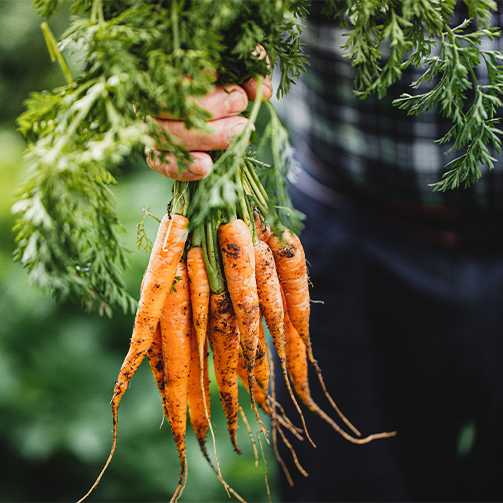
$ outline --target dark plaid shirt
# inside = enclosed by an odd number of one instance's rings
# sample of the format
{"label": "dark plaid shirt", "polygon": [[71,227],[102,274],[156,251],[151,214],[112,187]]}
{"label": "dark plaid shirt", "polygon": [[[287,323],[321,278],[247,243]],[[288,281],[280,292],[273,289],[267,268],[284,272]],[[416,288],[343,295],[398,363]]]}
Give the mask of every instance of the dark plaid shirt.
{"label": "dark plaid shirt", "polygon": [[[291,130],[294,146],[307,145],[329,170],[328,177],[317,172],[311,174],[324,184],[345,192],[351,192],[363,196],[382,197],[435,204],[447,204],[468,206],[503,207],[503,158],[496,162],[493,171],[481,165],[482,179],[468,189],[462,188],[444,193],[434,192],[429,185],[440,180],[445,170],[445,164],[455,156],[445,156],[446,147],[433,142],[443,136],[452,124],[433,111],[412,116],[392,105],[392,101],[405,92],[412,93],[410,86],[425,70],[411,68],[381,101],[374,95],[362,101],[353,95],[355,73],[340,47],[345,40],[337,23],[331,22],[324,16],[311,13],[303,36],[309,61],[306,73],[292,89],[288,97],[277,104],[279,112]],[[492,18],[503,27],[503,2],[498,2],[499,13]],[[503,50],[503,40],[497,39],[493,43],[487,42],[485,46],[495,50]],[[463,20],[466,13],[458,11],[454,26]]]}

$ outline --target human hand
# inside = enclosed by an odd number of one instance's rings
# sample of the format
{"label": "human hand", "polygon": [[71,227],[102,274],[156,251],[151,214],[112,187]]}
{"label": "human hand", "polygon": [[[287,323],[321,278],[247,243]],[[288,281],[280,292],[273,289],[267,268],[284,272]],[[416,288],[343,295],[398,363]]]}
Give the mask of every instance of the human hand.
{"label": "human hand", "polygon": [[[224,86],[215,85],[213,91],[196,102],[211,113],[209,122],[213,130],[210,134],[193,129],[187,129],[183,121],[173,120],[166,116],[161,116],[154,119],[160,125],[171,135],[177,138],[178,142],[191,153],[192,160],[188,169],[179,173],[177,167],[175,156],[171,154],[165,155],[167,162],[162,162],[157,154],[148,148],[146,152],[147,163],[154,170],[170,178],[185,181],[199,180],[205,177],[212,169],[212,159],[207,152],[214,150],[225,150],[229,146],[232,139],[240,133],[246,126],[248,119],[239,116],[246,108],[249,100],[254,101],[256,97],[257,83],[255,79],[251,79],[241,86],[233,85]],[[262,78],[263,99],[269,99],[272,95],[272,85],[270,76]]]}

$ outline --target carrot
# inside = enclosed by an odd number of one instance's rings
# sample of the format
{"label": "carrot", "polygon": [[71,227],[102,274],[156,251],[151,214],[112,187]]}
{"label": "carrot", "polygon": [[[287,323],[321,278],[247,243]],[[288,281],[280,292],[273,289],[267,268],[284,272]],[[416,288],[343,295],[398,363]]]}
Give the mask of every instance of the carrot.
{"label": "carrot", "polygon": [[231,442],[236,452],[241,453],[238,447],[236,437],[239,405],[238,400],[237,366],[239,350],[239,332],[237,326],[237,322],[229,293],[225,290],[220,293],[211,292],[210,301],[210,330],[208,334],[213,356],[215,375],[222,405],[226,418]]}
{"label": "carrot", "polygon": [[[196,348],[199,361],[198,366],[200,383],[199,388],[202,394],[206,397],[202,403],[203,407],[208,403],[208,408],[205,412],[207,422],[210,427],[209,420],[209,389],[207,390],[205,384],[206,379],[204,373],[207,368],[207,336],[210,292],[210,285],[205,265],[203,246],[195,246],[194,245],[188,250],[186,259],[188,275],[190,284],[190,292]],[[193,375],[193,380],[197,377]]]}
{"label": "carrot", "polygon": [[168,413],[168,418],[178,450],[180,459],[180,473],[178,485],[171,501],[174,501],[182,486],[186,463],[186,445],[185,440],[187,413],[187,400],[191,359],[191,347],[190,343],[192,326],[192,318],[188,277],[185,261],[180,261],[176,270],[176,277],[171,292],[166,298],[160,321],[162,334],[162,339],[165,362],[165,391]]}
{"label": "carrot", "polygon": [[285,332],[286,346],[285,351],[288,371],[290,375],[294,389],[301,400],[308,409],[315,413],[329,424],[348,441],[358,444],[363,444],[379,438],[385,438],[395,436],[397,432],[387,432],[370,435],[364,438],[355,438],[350,435],[340,428],[338,424],[317,405],[312,398],[308,380],[308,371],[307,352],[305,344],[290,319],[288,312],[285,309]]}
{"label": "carrot", "polygon": [[162,335],[160,323],[158,323],[151,346],[150,347],[147,352],[148,359],[159,391],[161,395],[164,415],[167,417],[167,407],[165,393],[165,379],[164,358],[162,348]]}
{"label": "carrot", "polygon": [[138,309],[136,313],[130,347],[123,364],[116,382],[112,402],[114,413],[114,426],[116,421],[115,415],[122,397],[125,392],[130,381],[151,345],[154,333],[161,315],[166,297],[173,283],[176,269],[182,255],[186,238],[187,218],[181,215],[171,214],[165,216],[161,222],[144,278],[142,291]]}
{"label": "carrot", "polygon": [[263,393],[267,396],[268,392],[271,370],[267,353],[267,344],[265,339],[265,335],[262,323],[259,323],[259,340],[257,347],[254,372],[256,384],[262,389]]}
{"label": "carrot", "polygon": [[265,432],[259,416],[254,397],[254,371],[255,357],[257,348],[260,319],[260,312],[255,273],[255,263],[252,238],[249,228],[243,220],[237,219],[219,226],[218,235],[224,271],[229,293],[236,316],[240,333],[240,341],[247,369],[251,401],[261,430]]}
{"label": "carrot", "polygon": [[187,253],[187,267],[190,285],[191,301],[193,316],[193,323],[196,336],[201,368],[203,368],[202,362],[204,357],[208,320],[210,289],[208,277],[204,261],[204,252],[202,246],[192,246]]}
{"label": "carrot", "polygon": [[286,364],[285,353],[284,318],[284,310],[280,283],[276,269],[275,262],[272,250],[266,242],[260,241],[254,246],[255,260],[255,270],[260,307],[269,330],[277,353],[287,388],[300,416],[307,436],[310,441],[314,445],[307,431],[307,427],[301,410],[296,400],[289,381]]}
{"label": "carrot", "polygon": [[300,241],[297,236],[286,229],[281,237],[272,234],[269,238],[268,243],[273,253],[277,271],[281,284],[285,294],[288,313],[292,323],[305,343],[309,357],[313,359],[309,334],[310,299],[309,290],[307,269],[304,251]]}
{"label": "carrot", "polygon": [[[254,388],[254,396],[256,401],[266,414],[270,415],[274,414],[271,408],[266,394],[256,381],[253,382]],[[250,391],[249,384],[247,365],[244,357],[242,352],[240,352],[238,360],[237,373],[240,379],[248,392]]]}
{"label": "carrot", "polygon": [[340,417],[355,434],[360,436],[360,432],[355,427],[342,413],[328,392],[319,366],[313,354],[309,331],[310,300],[307,267],[303,248],[300,239],[286,228],[281,237],[270,235],[268,242],[273,253],[281,285],[284,291],[288,313],[291,322],[304,342],[309,360],[315,368],[320,383],[327,398]]}
{"label": "carrot", "polygon": [[[204,456],[209,460],[205,445],[206,438],[209,426],[210,395],[209,384],[207,358],[207,344],[205,339],[203,346],[203,358],[202,356],[203,365],[202,372],[200,366],[200,352],[195,331],[193,328],[190,338],[190,345],[191,357],[187,399],[191,424]],[[201,385],[200,378],[201,374],[203,377],[203,388]]]}
{"label": "carrot", "polygon": [[105,465],[94,484],[88,492],[78,503],[84,500],[92,492],[99,482],[110,462],[114,453],[117,441],[118,408],[122,397],[135,373],[151,345],[163,308],[165,299],[172,285],[177,265],[182,255],[187,235],[187,217],[176,213],[167,213],[161,221],[143,280],[139,304],[136,315],[129,349],[121,368],[114,389],[114,393],[111,401],[113,418],[113,441],[111,451]]}

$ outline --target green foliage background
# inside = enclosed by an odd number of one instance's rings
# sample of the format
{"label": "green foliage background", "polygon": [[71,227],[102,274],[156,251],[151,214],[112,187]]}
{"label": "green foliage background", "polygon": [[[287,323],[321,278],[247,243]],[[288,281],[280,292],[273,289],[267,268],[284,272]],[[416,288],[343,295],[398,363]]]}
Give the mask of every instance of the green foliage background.
{"label": "green foliage background", "polygon": [[[110,450],[112,421],[110,403],[114,382],[129,345],[133,316],[116,312],[112,319],[85,313],[79,306],[58,304],[32,287],[21,265],[12,261],[14,216],[10,212],[16,188],[26,174],[21,158],[25,145],[16,130],[15,119],[23,110],[23,102],[30,93],[63,84],[63,76],[58,66],[51,63],[40,27],[42,20],[31,8],[31,0],[1,0],[0,5],[0,446],[1,455],[0,502],[76,501],[85,494],[102,468]],[[166,421],[163,425],[161,403],[148,363],[144,361],[121,405],[119,415],[118,446],[112,463],[89,501],[169,501],[178,479],[178,455]],[[119,217],[126,229],[124,239],[130,250],[130,268],[124,273],[129,292],[136,297],[148,256],[135,246],[136,224],[143,218],[142,209],[149,206],[152,213],[161,216],[170,197],[170,181],[150,170],[141,160],[127,165],[118,177],[119,185],[114,189]],[[245,452],[239,456],[232,451],[218,397],[212,386],[212,415],[222,473],[229,484],[248,501],[267,501],[263,460],[256,471],[248,434],[241,422],[238,442]],[[201,455],[193,434],[188,430],[188,483],[181,501],[229,501],[227,494]],[[68,14],[63,11],[50,20],[51,28],[57,37],[68,24]],[[274,483],[276,468],[270,447],[264,446],[268,457],[268,481],[275,499]],[[157,224],[152,218],[147,223],[147,233],[154,238]],[[251,410],[243,399],[244,411]]]}

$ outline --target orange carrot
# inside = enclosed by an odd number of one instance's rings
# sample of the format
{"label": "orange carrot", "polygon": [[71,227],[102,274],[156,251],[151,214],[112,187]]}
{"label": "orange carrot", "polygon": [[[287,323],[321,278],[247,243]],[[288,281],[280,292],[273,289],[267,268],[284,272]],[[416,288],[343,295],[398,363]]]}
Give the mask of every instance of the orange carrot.
{"label": "orange carrot", "polygon": [[148,359],[159,391],[161,395],[164,415],[167,417],[167,407],[165,395],[165,381],[164,358],[162,348],[162,335],[160,323],[158,323],[151,346],[150,347],[147,352]]}
{"label": "orange carrot", "polygon": [[123,364],[116,382],[112,401],[113,411],[117,410],[121,399],[129,383],[152,343],[153,336],[162,312],[166,297],[173,283],[176,269],[182,255],[186,238],[187,218],[181,215],[173,214],[164,216],[161,222],[144,278],[141,296],[138,309],[136,314],[130,347]]}
{"label": "orange carrot", "polygon": [[262,431],[264,431],[254,399],[254,371],[255,357],[257,348],[260,319],[260,312],[255,273],[255,264],[252,237],[249,229],[243,220],[237,219],[219,226],[218,235],[225,277],[227,282],[227,286],[239,327],[240,337],[240,342],[247,368],[251,400],[257,419]]}
{"label": "orange carrot", "polygon": [[259,325],[259,341],[257,345],[257,349],[255,361],[254,374],[257,385],[262,389],[263,393],[267,396],[268,392],[271,370],[267,353],[267,345],[263,327],[261,322]]}
{"label": "orange carrot", "polygon": [[239,404],[238,399],[237,365],[239,350],[239,333],[236,318],[228,292],[226,290],[220,293],[211,293],[210,300],[210,323],[211,327],[208,335],[213,355],[215,375],[222,405],[227,421],[231,441],[235,450],[240,453],[236,439]]}
{"label": "orange carrot", "polygon": [[304,251],[299,237],[286,229],[281,237],[270,235],[268,242],[273,253],[281,285],[283,289],[286,301],[285,306],[292,324],[304,342],[309,360],[315,368],[320,383],[327,398],[340,417],[353,432],[359,437],[360,433],[342,413],[330,395],[325,385],[320,368],[313,354],[309,331],[310,302],[308,274]]}
{"label": "orange carrot", "polygon": [[[199,360],[198,366],[200,383],[199,388],[201,392],[206,398],[202,401],[203,409],[206,402],[209,405],[209,389],[206,390],[204,373],[207,368],[207,336],[210,292],[210,286],[204,260],[204,251],[202,246],[192,246],[187,253],[187,268],[190,285],[190,291],[193,321],[194,332],[196,340],[196,347]],[[209,409],[206,410],[206,419],[209,426]],[[193,379],[197,378],[193,375]],[[205,457],[209,460],[208,456]]]}
{"label": "orange carrot", "polygon": [[310,391],[308,379],[308,365],[307,360],[306,347],[302,339],[290,319],[288,312],[285,309],[285,332],[286,346],[285,350],[286,354],[287,367],[292,381],[293,387],[298,396],[308,409],[315,413],[329,424],[348,441],[359,444],[367,443],[375,439],[395,436],[397,432],[388,432],[370,435],[364,438],[355,438],[350,435],[340,428],[338,424],[317,405],[312,398]]}
{"label": "orange carrot", "polygon": [[113,417],[113,442],[111,451],[105,465],[94,484],[88,492],[79,502],[83,501],[96,487],[110,462],[116,447],[117,435],[118,408],[122,397],[135,373],[151,345],[155,331],[159,321],[166,297],[172,285],[177,265],[182,255],[187,235],[187,217],[170,213],[165,215],[161,221],[143,280],[139,304],[136,314],[129,350],[122,365],[114,389],[114,393],[111,401]]}
{"label": "orange carrot", "polygon": [[275,265],[274,257],[270,248],[267,243],[260,241],[254,246],[255,264],[255,272],[258,296],[261,310],[270,332],[275,346],[278,352],[280,360],[284,360],[284,345],[285,347],[283,320],[284,313],[279,280]]}
{"label": "orange carrot", "polygon": [[313,359],[309,334],[310,299],[309,290],[307,269],[304,251],[301,243],[298,237],[286,229],[281,237],[272,234],[269,238],[268,243],[273,253],[279,278],[285,294],[288,313],[292,323],[305,343],[309,357]]}
{"label": "orange carrot", "polygon": [[180,473],[178,485],[171,501],[174,501],[182,486],[186,463],[186,445],[185,440],[187,413],[187,401],[191,355],[190,337],[192,328],[192,318],[188,277],[186,266],[184,262],[180,261],[176,270],[176,277],[171,292],[166,298],[160,321],[162,333],[162,339],[165,362],[165,391],[168,413],[168,418],[179,453],[180,461]]}
{"label": "orange carrot", "polygon": [[267,243],[260,241],[254,246],[255,258],[255,270],[257,282],[257,287],[261,310],[271,335],[279,360],[287,388],[301,418],[308,440],[312,441],[307,431],[307,427],[301,410],[296,400],[289,381],[286,364],[285,353],[284,316],[284,311],[281,288],[275,264],[273,253],[271,249]]}
{"label": "orange carrot", "polygon": [[198,246],[192,246],[187,253],[187,267],[190,285],[192,311],[193,313],[193,323],[197,340],[197,345],[200,357],[200,362],[202,363],[206,338],[208,319],[210,288],[208,277],[204,261],[204,252],[202,247]]}
{"label": "orange carrot", "polygon": [[[271,408],[266,394],[258,384],[255,380],[254,385],[254,396],[256,401],[266,414],[270,415],[274,414]],[[237,373],[240,379],[249,393],[250,388],[249,387],[248,371],[246,361],[241,350],[238,360]]]}
{"label": "orange carrot", "polygon": [[[210,395],[209,384],[207,358],[207,344],[205,339],[203,346],[203,355],[202,359],[203,363],[202,373],[200,366],[201,359],[195,330],[193,329],[190,336],[191,356],[188,391],[187,399],[191,424],[199,443],[202,452],[209,461],[205,445],[206,438],[209,426]],[[203,375],[203,387],[201,387],[200,376]]]}

